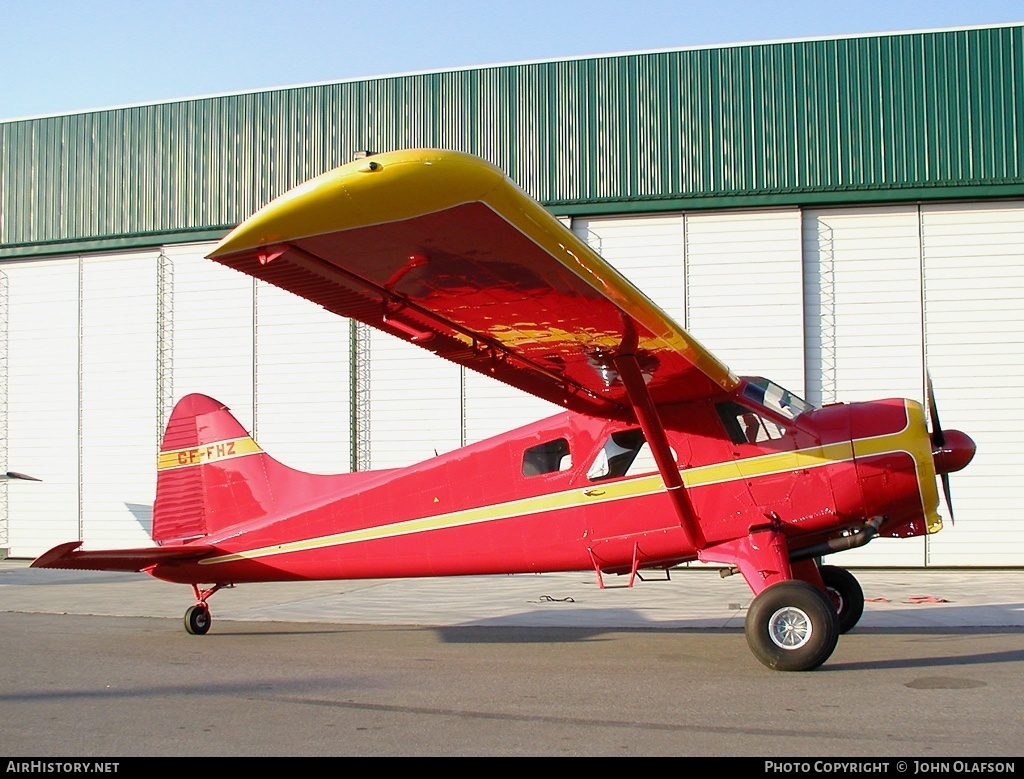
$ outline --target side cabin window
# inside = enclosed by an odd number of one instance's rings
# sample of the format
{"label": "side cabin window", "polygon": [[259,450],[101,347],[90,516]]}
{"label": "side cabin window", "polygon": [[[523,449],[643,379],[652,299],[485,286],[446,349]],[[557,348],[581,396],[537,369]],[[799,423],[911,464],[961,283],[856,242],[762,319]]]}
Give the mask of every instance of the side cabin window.
{"label": "side cabin window", "polygon": [[658,471],[657,464],[640,428],[612,433],[589,468],[587,474],[588,479],[595,481]]}
{"label": "side cabin window", "polygon": [[528,448],[524,453],[522,468],[523,476],[532,476],[568,470],[572,465],[568,441],[563,437]]}
{"label": "side cabin window", "polygon": [[730,401],[723,403],[717,404],[716,408],[729,437],[734,444],[753,444],[762,443],[782,438],[785,433],[785,429],[775,421],[756,412],[736,402]]}

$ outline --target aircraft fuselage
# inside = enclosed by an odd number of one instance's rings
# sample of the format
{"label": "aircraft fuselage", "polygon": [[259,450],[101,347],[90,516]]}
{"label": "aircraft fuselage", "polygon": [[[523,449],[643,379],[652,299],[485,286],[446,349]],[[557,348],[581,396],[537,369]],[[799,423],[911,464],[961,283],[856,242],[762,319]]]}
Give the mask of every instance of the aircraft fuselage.
{"label": "aircraft fuselage", "polygon": [[[940,525],[930,443],[921,406],[913,401],[889,400],[811,409],[791,420],[731,395],[661,408],[661,420],[699,525],[699,547],[681,525],[637,425],[566,412],[506,434],[401,469],[334,476],[296,474],[253,447],[250,454],[217,460],[216,451],[247,447],[244,441],[207,441],[179,451],[210,450],[211,457],[177,454],[178,470],[222,469],[228,476],[205,490],[215,513],[217,500],[229,501],[247,517],[203,538],[218,551],[198,561],[156,565],[149,573],[166,581],[235,583],[267,580],[377,578],[585,570],[620,573],[702,559],[719,560],[713,550],[767,526],[783,534],[789,549],[807,546],[857,527],[875,516],[885,517],[880,534],[900,537],[935,531]],[[264,494],[249,472],[231,479],[232,469],[247,468],[246,457],[267,459]]]}

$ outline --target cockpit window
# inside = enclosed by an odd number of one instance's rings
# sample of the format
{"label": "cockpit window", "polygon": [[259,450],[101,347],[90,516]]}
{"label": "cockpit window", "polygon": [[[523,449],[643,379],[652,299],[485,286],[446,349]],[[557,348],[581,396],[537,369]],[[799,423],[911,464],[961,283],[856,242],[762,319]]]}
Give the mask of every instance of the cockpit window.
{"label": "cockpit window", "polygon": [[716,408],[724,426],[732,442],[738,444],[748,443],[753,444],[775,440],[781,438],[785,433],[785,428],[774,420],[765,415],[758,414],[749,408],[733,401],[717,404]]}
{"label": "cockpit window", "polygon": [[766,408],[790,419],[794,419],[801,414],[813,408],[810,404],[792,393],[767,379],[759,378],[750,379],[744,388],[743,393],[745,397]]}
{"label": "cockpit window", "polygon": [[523,459],[522,472],[524,476],[531,476],[568,470],[571,466],[571,458],[568,441],[562,437],[527,449],[524,453]]}
{"label": "cockpit window", "polygon": [[588,479],[595,481],[639,474],[656,472],[658,468],[652,452],[640,429],[632,429],[611,434],[589,468],[587,474]]}

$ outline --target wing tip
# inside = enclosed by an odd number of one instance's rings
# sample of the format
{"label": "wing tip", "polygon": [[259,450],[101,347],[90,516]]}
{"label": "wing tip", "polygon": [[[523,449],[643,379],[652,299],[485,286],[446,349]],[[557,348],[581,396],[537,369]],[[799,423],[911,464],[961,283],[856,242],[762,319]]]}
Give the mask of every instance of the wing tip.
{"label": "wing tip", "polygon": [[[215,260],[321,233],[362,226],[381,218],[380,213],[386,213],[394,219],[396,209],[403,218],[434,210],[454,202],[476,197],[508,177],[498,168],[483,158],[464,152],[437,148],[419,147],[383,152],[342,164],[293,187],[265,205],[230,231],[206,257]],[[353,209],[351,195],[357,191],[364,191],[361,197],[370,202]],[[409,177],[423,177],[418,188],[404,189]],[[377,199],[367,198],[366,192],[370,188],[381,195]],[[438,176],[446,176],[446,186],[437,186]]]}

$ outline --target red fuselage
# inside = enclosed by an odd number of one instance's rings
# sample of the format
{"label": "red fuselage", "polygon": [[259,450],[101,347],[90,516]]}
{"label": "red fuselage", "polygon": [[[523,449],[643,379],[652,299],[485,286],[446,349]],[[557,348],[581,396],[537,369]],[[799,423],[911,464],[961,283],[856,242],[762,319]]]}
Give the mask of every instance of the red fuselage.
{"label": "red fuselage", "polygon": [[158,564],[148,571],[158,578],[185,583],[233,583],[276,580],[378,578],[582,570],[617,572],[672,565],[696,559],[729,560],[710,551],[766,526],[780,530],[791,550],[826,540],[882,516],[881,535],[908,536],[933,531],[939,526],[932,449],[921,406],[911,401],[888,400],[808,410],[792,419],[737,394],[660,408],[659,413],[700,529],[685,533],[636,423],[606,420],[568,412],[406,468],[331,476],[303,474],[278,463],[241,436],[227,410],[206,413],[178,440],[165,438],[153,531],[158,541],[172,541],[165,528],[189,524],[187,493],[203,492],[208,534],[201,541],[217,550],[199,561]]}

